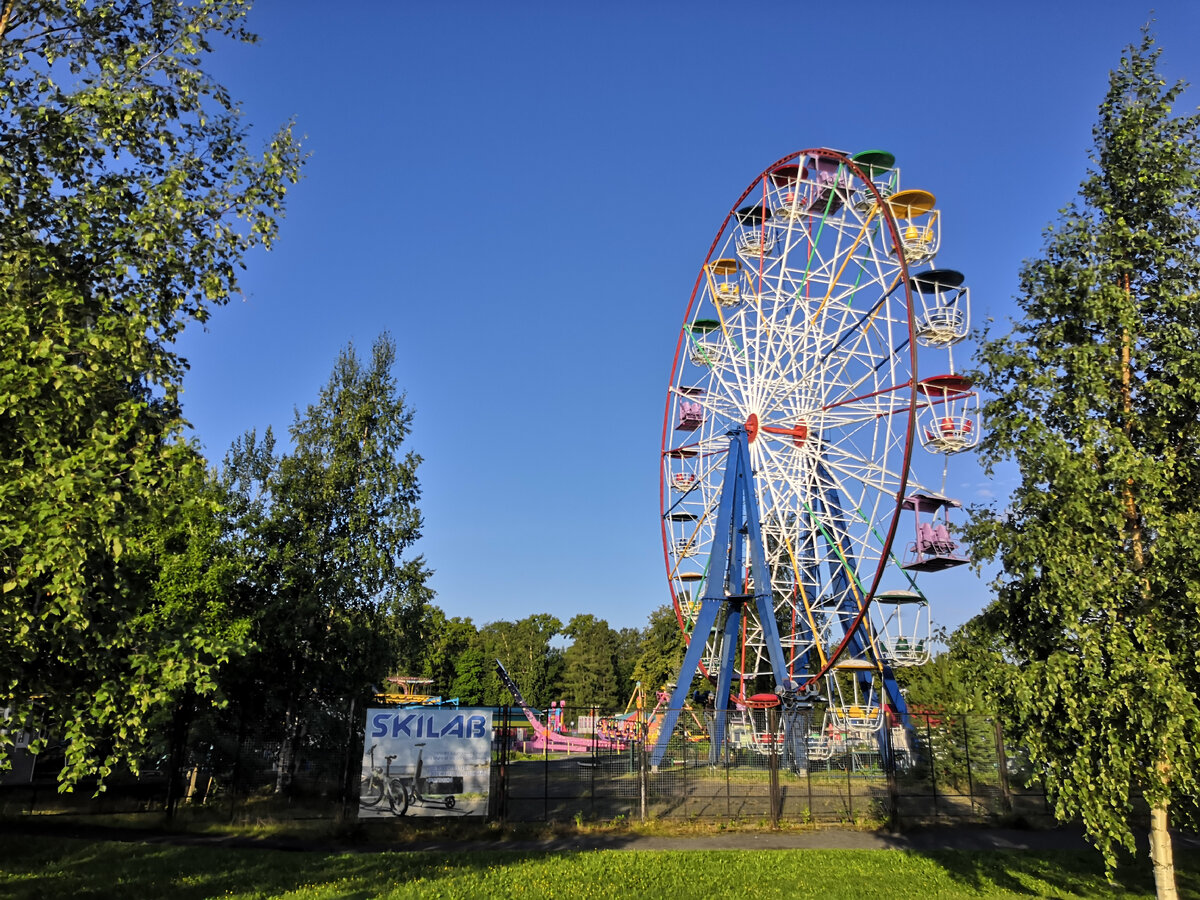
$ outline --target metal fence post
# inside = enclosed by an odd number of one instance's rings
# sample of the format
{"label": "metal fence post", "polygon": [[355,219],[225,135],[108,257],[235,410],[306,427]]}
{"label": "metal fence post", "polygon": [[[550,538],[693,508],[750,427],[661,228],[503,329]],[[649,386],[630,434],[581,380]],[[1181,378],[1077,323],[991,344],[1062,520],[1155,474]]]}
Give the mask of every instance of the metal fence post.
{"label": "metal fence post", "polygon": [[895,749],[892,737],[892,730],[885,720],[884,728],[885,735],[884,744],[886,755],[884,762],[888,793],[888,817],[892,830],[897,829],[899,824],[899,793]]}
{"label": "metal fence post", "polygon": [[927,746],[929,758],[931,784],[933,792],[934,814],[935,818],[939,816],[938,792],[936,779],[935,750],[932,742],[930,718],[926,717]]}
{"label": "metal fence post", "polygon": [[[355,723],[356,697],[352,696],[349,704],[346,748],[343,763],[341,794],[343,819],[349,818],[349,808],[352,795],[359,786],[359,777],[353,773],[351,766],[355,755]],[[361,759],[358,773],[361,775]],[[354,797],[356,804],[358,798]]]}
{"label": "metal fence post", "polygon": [[[546,728],[543,740],[543,821],[549,821],[549,761],[548,756],[549,736],[551,733],[552,717],[552,713],[547,713],[545,726]],[[564,713],[563,718],[566,718]]]}
{"label": "metal fence post", "polygon": [[770,818],[772,829],[778,828],[782,804],[782,798],[780,792],[778,751],[776,709],[772,707],[767,710],[767,735],[769,743],[769,757],[768,755]]}
{"label": "metal fence post", "polygon": [[500,745],[498,789],[497,807],[497,818],[503,824],[507,819],[508,793],[508,756],[510,725],[510,707],[504,705],[501,709],[503,720]]}
{"label": "metal fence post", "polygon": [[973,789],[973,778],[969,746],[970,736],[967,722],[969,715],[962,715],[963,728],[964,750],[966,765],[968,784],[968,796],[972,811],[973,813],[975,809],[975,801]]}
{"label": "metal fence post", "polygon": [[645,824],[648,814],[648,801],[649,775],[647,753],[648,730],[646,722],[644,705],[639,704],[638,711],[637,741],[634,745],[638,755],[638,768],[640,821]]}
{"label": "metal fence post", "polygon": [[847,744],[845,758],[844,756],[845,763],[847,794],[847,810],[849,819],[853,822],[853,794],[852,771],[854,764],[854,750],[849,746],[850,742],[848,739],[844,742]]}
{"label": "metal fence post", "polygon": [[724,759],[726,807],[726,819],[732,818],[731,794],[730,757],[729,747],[728,733],[724,734],[725,740],[722,750]]}
{"label": "metal fence post", "polygon": [[805,772],[805,779],[807,791],[808,806],[807,809],[809,820],[815,821],[815,814],[813,808],[813,770],[811,758],[806,753]]}

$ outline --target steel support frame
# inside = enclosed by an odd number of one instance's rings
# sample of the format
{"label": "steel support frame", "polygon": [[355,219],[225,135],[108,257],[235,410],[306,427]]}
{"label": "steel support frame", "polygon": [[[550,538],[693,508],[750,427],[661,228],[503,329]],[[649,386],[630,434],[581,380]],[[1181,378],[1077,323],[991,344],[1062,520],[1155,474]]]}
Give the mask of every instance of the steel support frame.
{"label": "steel support frame", "polygon": [[[740,428],[730,431],[730,444],[724,473],[705,588],[691,637],[651,758],[652,768],[661,763],[712,630],[717,626],[722,610],[726,611],[721,626],[715,708],[709,760],[718,760],[724,747],[738,639],[745,605],[752,600],[769,654],[777,691],[792,691],[795,687],[787,668],[772,602],[770,574],[767,567],[747,432]],[[749,549],[752,593],[746,581],[746,553]]]}

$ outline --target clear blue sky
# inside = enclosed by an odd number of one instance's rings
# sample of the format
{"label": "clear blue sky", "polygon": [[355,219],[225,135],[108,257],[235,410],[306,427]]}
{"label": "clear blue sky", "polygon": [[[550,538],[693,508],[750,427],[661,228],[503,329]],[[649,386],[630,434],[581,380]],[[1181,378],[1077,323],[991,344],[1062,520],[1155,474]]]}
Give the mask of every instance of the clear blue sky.
{"label": "clear blue sky", "polygon": [[[731,203],[768,163],[805,146],[894,152],[905,185],[934,192],[944,223],[938,266],[966,273],[977,320],[1008,315],[1021,260],[1038,253],[1044,229],[1076,192],[1108,74],[1150,13],[1148,6],[1113,0],[825,4],[770,2],[355,2],[260,0],[249,19],[260,45],[221,50],[212,67],[241,103],[258,139],[293,116],[312,159],[291,195],[278,247],[250,257],[243,295],[182,339],[191,366],[184,409],[212,460],[249,427],[286,433],[295,409],[314,400],[340,348],[351,340],[364,351],[386,329],[400,346],[397,375],[417,413],[411,445],[420,455],[425,535],[417,547],[433,570],[438,606],[479,623],[549,611],[563,619],[588,611],[616,626],[643,626],[649,611],[669,600],[658,526],[658,460],[661,420],[675,340],[698,268]],[[1200,82],[1200,2],[1160,0],[1154,12],[1166,76]],[[957,627],[987,601],[986,580],[961,569],[923,578],[938,624]],[[949,492],[969,503],[1006,495],[1004,478],[989,482],[969,458],[955,457]]]}

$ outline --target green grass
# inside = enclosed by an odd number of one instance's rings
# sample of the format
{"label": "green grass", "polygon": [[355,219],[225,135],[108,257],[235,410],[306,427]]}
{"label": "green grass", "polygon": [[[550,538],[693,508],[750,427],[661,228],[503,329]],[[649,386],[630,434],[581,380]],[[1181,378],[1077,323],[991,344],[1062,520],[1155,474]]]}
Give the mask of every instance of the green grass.
{"label": "green grass", "polygon": [[[0,856],[0,898],[80,897],[115,898],[169,897],[178,900],[218,897],[241,898],[521,898],[525,900],[662,897],[680,898],[818,896],[828,900],[1033,897],[1060,898],[1118,898],[1154,896],[1146,862],[1119,873],[1115,884],[1105,880],[1097,854],[1085,852],[943,852],[920,854],[891,851],[604,851],[546,854],[495,852],[365,854],[239,849],[148,843],[121,843],[9,833]],[[1177,853],[1180,896],[1200,896],[1200,853]]]}

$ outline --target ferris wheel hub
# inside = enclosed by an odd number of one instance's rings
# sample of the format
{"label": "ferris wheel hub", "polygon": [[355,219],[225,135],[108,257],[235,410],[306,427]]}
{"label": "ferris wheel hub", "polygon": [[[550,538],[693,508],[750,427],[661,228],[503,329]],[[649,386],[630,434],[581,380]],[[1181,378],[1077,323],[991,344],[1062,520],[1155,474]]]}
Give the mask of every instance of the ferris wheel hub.
{"label": "ferris wheel hub", "polygon": [[806,423],[797,423],[790,426],[762,426],[757,429],[777,437],[790,438],[795,447],[803,447],[808,440],[811,431]]}
{"label": "ferris wheel hub", "polygon": [[803,447],[808,440],[810,433],[810,429],[807,423],[800,422],[788,426],[778,425],[766,425],[762,424],[757,413],[750,413],[744,425],[744,429],[747,435],[749,443],[753,443],[761,432],[780,437],[790,438],[795,447]]}
{"label": "ferris wheel hub", "polygon": [[756,413],[751,413],[747,419],[745,427],[749,443],[753,443],[757,437],[760,428],[759,419]]}

